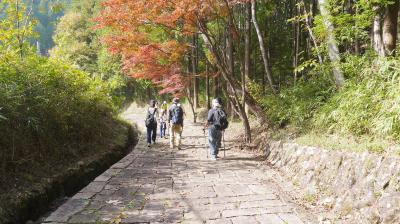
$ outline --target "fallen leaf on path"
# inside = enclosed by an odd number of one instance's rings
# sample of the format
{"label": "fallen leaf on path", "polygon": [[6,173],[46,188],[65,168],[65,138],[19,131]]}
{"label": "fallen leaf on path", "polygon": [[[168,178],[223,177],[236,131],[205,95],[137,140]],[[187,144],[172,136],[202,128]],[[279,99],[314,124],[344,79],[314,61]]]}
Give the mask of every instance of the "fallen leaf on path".
{"label": "fallen leaf on path", "polygon": [[115,206],[122,203],[121,201],[117,200],[110,200],[105,203],[111,204]]}

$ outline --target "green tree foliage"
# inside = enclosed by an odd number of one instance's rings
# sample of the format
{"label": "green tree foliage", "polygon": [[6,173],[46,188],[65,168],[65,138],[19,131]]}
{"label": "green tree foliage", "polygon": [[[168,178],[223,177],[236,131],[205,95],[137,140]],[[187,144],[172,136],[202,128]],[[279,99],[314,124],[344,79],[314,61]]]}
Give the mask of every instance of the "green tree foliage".
{"label": "green tree foliage", "polygon": [[34,36],[33,26],[34,22],[31,17],[31,10],[28,10],[25,4],[20,0],[15,1],[11,0],[5,0],[0,2],[0,15],[3,17],[0,21],[0,51],[3,52],[17,51],[21,57],[27,52],[29,48],[29,44],[28,39]]}
{"label": "green tree foliage", "polygon": [[88,0],[80,3],[75,1],[72,6],[59,21],[53,38],[56,44],[56,45],[50,52],[51,57],[60,59],[74,65],[83,70],[93,74],[97,73],[97,68],[98,52],[101,51],[101,44],[99,43],[98,36],[95,30],[92,28],[93,24],[91,20],[96,13],[93,8],[97,5],[98,0]]}
{"label": "green tree foliage", "polygon": [[133,79],[123,74],[123,67],[120,56],[111,54],[103,44],[102,39],[103,34],[107,33],[107,30],[96,30],[93,20],[98,14],[101,8],[99,0],[76,1],[71,2],[70,7],[65,11],[65,15],[61,17],[55,31],[53,38],[56,46],[50,50],[50,56],[61,60],[91,74],[91,76],[106,81],[109,86],[112,90],[112,94],[114,98],[114,102],[121,106],[134,98],[147,101],[148,97],[148,87],[142,81]]}

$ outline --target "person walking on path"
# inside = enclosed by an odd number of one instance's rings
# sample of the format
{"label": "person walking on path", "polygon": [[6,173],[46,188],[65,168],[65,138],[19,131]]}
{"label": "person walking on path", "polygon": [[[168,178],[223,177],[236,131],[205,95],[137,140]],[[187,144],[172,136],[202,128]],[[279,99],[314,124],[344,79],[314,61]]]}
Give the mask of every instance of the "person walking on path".
{"label": "person walking on path", "polygon": [[183,109],[180,105],[179,102],[179,98],[174,98],[173,101],[173,105],[169,108],[168,113],[168,122],[170,129],[170,147],[171,149],[175,148],[175,145],[180,151],[181,147],[181,137],[183,129]]}
{"label": "person walking on path", "polygon": [[208,127],[209,137],[208,139],[210,148],[211,159],[213,160],[217,160],[218,156],[219,150],[221,147],[221,143],[223,131],[228,127],[228,122],[227,115],[225,111],[222,107],[222,103],[220,98],[213,99],[212,106],[212,107],[209,111],[207,120],[206,127]]}
{"label": "person walking on path", "polygon": [[163,102],[160,107],[161,112],[160,110],[161,114],[163,114],[165,112],[166,115],[168,109],[168,105],[166,101],[163,101]]}
{"label": "person walking on path", "polygon": [[151,100],[149,106],[149,107],[147,110],[145,123],[147,130],[147,139],[148,147],[152,146],[151,145],[151,143],[155,144],[156,140],[157,130],[157,126],[158,110],[156,107],[156,102],[155,100]]}
{"label": "person walking on path", "polygon": [[167,124],[166,126],[167,120],[167,110],[162,109],[161,111],[160,120],[160,138],[167,138],[166,133]]}

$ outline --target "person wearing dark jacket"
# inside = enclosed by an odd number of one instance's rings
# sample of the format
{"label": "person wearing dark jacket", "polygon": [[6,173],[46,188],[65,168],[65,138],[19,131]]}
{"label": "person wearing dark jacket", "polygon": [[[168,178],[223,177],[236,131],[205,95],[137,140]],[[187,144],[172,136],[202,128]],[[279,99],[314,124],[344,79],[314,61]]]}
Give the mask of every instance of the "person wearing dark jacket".
{"label": "person wearing dark jacket", "polygon": [[148,108],[146,114],[146,120],[145,120],[147,132],[147,139],[148,147],[152,146],[151,145],[151,143],[155,144],[157,132],[157,126],[158,110],[156,106],[156,102],[155,100],[151,100]]}
{"label": "person wearing dark jacket", "polygon": [[217,98],[212,101],[212,108],[209,110],[208,115],[206,127],[208,127],[209,138],[208,138],[210,149],[211,159],[213,160],[217,160],[220,147],[221,147],[222,131],[222,130],[215,126],[216,121],[215,117],[217,109],[218,110],[223,110],[221,103],[221,98]]}

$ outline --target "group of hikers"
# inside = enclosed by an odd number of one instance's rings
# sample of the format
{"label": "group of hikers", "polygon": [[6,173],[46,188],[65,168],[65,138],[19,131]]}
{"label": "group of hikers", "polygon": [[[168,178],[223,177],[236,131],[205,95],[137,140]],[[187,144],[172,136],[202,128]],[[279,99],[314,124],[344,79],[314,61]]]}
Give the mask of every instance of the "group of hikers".
{"label": "group of hikers", "polygon": [[[155,100],[151,100],[147,109],[145,123],[147,130],[147,146],[151,148],[151,145],[156,143],[158,122],[159,120],[160,132],[160,138],[167,138],[166,132],[169,131],[169,140],[171,149],[178,148],[176,149],[181,150],[181,141],[183,129],[184,117],[185,113],[179,98],[174,98],[172,101],[172,105],[168,107],[166,100],[160,106],[160,112],[159,109],[158,104]],[[224,130],[228,127],[228,122],[227,115],[222,106],[222,99],[218,97],[212,100],[212,108],[208,111],[207,121],[204,125],[203,132],[208,127],[208,141],[212,160],[217,160]]]}

